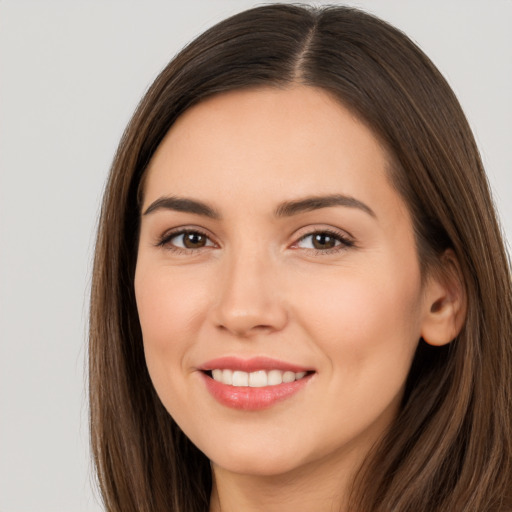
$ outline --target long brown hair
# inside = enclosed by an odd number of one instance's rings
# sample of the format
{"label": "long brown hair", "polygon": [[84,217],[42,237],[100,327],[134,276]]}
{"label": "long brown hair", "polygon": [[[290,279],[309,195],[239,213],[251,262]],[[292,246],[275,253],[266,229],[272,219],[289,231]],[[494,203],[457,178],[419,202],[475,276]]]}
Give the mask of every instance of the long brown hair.
{"label": "long brown hair", "polygon": [[359,470],[353,487],[351,511],[475,512],[512,510],[512,295],[510,269],[477,147],[464,115],[451,89],[432,63],[403,33],[369,14],[347,7],[312,8],[287,5],[269,5],[242,12],[216,25],[187,46],[159,75],[141,102],[123,136],[114,161],[104,197],[95,255],[90,316],[90,415],[92,448],[103,498],[107,511],[207,511],[212,481],[208,459],[186,438],[159,401],[146,369],[133,286],[140,216],[138,194],[146,166],[169,128],[186,109],[209,96],[226,91],[263,85],[285,88],[294,82],[324,88],[364,120],[395,158],[390,178],[407,203],[413,218],[419,257],[424,273],[440,267],[440,255],[450,247],[459,263],[467,298],[467,319],[460,335],[446,347],[431,347],[420,340],[408,379],[402,408],[392,427]]}

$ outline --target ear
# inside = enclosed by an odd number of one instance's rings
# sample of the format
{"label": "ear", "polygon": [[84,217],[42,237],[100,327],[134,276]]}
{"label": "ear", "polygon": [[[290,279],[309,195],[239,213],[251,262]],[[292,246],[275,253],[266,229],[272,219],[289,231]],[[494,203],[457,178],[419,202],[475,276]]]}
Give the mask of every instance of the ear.
{"label": "ear", "polygon": [[466,314],[466,292],[459,264],[453,250],[447,249],[441,258],[439,268],[434,270],[427,280],[424,291],[424,310],[421,334],[424,341],[433,346],[441,346],[450,343],[459,333],[464,323]]}

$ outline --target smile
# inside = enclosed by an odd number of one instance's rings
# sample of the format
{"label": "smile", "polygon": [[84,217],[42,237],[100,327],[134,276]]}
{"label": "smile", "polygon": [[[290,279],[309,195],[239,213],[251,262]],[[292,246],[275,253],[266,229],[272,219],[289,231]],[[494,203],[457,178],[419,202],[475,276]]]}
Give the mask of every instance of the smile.
{"label": "smile", "polygon": [[238,370],[226,369],[214,369],[211,373],[213,380],[226,385],[237,387],[246,387],[257,388],[269,386],[276,386],[285,383],[290,383],[302,379],[308,373],[304,371],[300,372],[284,371],[276,369],[268,370],[262,370],[251,372],[247,372]]}
{"label": "smile", "polygon": [[316,373],[313,369],[270,358],[262,357],[243,359],[228,356],[209,361],[200,367],[198,372],[211,396],[221,404],[230,408],[248,411],[266,409],[278,403],[290,399],[301,391],[311,380]]}

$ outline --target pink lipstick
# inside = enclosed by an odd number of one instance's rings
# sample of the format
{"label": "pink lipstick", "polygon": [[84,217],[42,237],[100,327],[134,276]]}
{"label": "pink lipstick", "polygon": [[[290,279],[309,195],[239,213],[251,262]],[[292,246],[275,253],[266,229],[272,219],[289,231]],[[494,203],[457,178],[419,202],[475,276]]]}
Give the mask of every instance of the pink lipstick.
{"label": "pink lipstick", "polygon": [[262,357],[247,359],[242,359],[234,357],[225,357],[208,361],[199,368],[206,386],[214,398],[222,404],[235,409],[256,410],[267,408],[290,397],[300,391],[309,381],[314,372],[312,369],[278,360]]}

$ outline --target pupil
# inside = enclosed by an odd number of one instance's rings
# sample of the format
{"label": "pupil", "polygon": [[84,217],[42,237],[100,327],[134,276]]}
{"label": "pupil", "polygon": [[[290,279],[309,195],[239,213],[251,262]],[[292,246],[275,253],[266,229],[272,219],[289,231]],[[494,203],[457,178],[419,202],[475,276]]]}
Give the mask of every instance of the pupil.
{"label": "pupil", "polygon": [[327,234],[316,234],[314,237],[313,243],[316,249],[327,249],[335,247],[335,239],[329,235]]}
{"label": "pupil", "polygon": [[205,237],[202,235],[198,233],[187,233],[184,237],[184,245],[188,248],[199,248],[204,246],[205,244]]}

